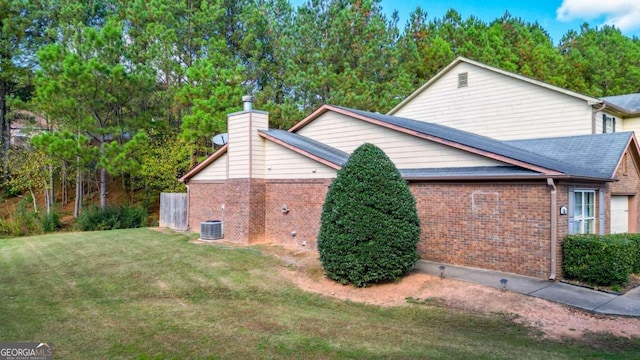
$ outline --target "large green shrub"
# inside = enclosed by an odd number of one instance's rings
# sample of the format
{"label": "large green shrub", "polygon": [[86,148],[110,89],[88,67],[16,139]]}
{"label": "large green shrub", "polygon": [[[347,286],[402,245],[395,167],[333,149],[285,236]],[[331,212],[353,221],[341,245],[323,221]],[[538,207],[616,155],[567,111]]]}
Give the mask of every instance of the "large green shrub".
{"label": "large green shrub", "polygon": [[344,284],[351,283],[359,287],[378,282],[396,280],[411,269],[419,258],[416,248],[420,233],[420,226],[415,199],[411,193],[407,184],[395,166],[382,150],[371,144],[365,144],[356,149],[337,175],[330,187],[324,203],[318,240],[318,248],[322,264],[327,276]]}
{"label": "large green shrub", "polygon": [[563,243],[563,254],[564,270],[566,277],[583,281],[595,285],[602,285],[606,286],[623,284],[627,282],[636,262],[637,252],[637,245],[635,241],[630,240],[626,234],[601,236],[588,234],[566,236]]}
{"label": "large green shrub", "polygon": [[635,261],[633,269],[633,273],[640,275],[640,234],[634,233],[631,233],[627,234],[622,234],[622,236],[624,236],[635,243],[636,245]]}
{"label": "large green shrub", "polygon": [[140,207],[136,207],[126,205],[122,206],[108,206],[103,209],[96,207],[92,207],[84,210],[78,218],[76,224],[78,228],[83,231],[92,231],[117,229],[136,228],[146,226],[148,215],[146,210]]}
{"label": "large green shrub", "polygon": [[640,274],[640,234],[636,233],[624,233],[620,234],[615,234],[607,235],[607,237],[627,239],[634,243],[635,245],[634,260],[634,264],[632,270],[633,273]]}

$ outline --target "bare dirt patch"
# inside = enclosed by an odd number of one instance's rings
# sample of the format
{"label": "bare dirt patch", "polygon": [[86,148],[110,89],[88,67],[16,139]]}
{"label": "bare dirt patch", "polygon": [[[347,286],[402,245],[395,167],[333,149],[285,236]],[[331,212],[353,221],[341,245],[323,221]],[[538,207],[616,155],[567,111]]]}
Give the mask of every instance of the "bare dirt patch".
{"label": "bare dirt patch", "polygon": [[324,277],[317,253],[310,251],[299,251],[264,245],[261,249],[280,258],[283,264],[280,275],[303,290],[344,300],[382,306],[403,306],[412,301],[466,311],[505,314],[515,322],[541,331],[544,337],[553,339],[576,338],[595,333],[609,334],[629,338],[640,337],[640,319],[624,317],[598,315],[567,306],[525,295],[450,279],[442,279],[438,277],[416,272],[404,277],[398,282],[371,286],[367,288],[359,288],[349,285],[342,285]]}

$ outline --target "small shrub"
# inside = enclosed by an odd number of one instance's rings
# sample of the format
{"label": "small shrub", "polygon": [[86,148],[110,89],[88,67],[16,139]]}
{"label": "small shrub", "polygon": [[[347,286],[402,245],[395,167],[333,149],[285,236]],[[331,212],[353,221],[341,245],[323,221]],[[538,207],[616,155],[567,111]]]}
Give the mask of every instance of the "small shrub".
{"label": "small shrub", "polygon": [[87,208],[81,213],[77,220],[76,225],[80,231],[93,231],[142,227],[146,225],[148,215],[145,209],[138,207],[126,206],[108,206],[103,209],[96,207]]}
{"label": "small shrub", "polygon": [[11,219],[13,218],[6,219],[0,218],[0,235],[5,236],[16,236],[20,235],[20,227],[16,220]]}
{"label": "small shrub", "polygon": [[34,209],[33,204],[33,198],[30,193],[23,197],[19,200],[16,210],[16,216],[15,218],[20,230],[18,235],[32,234],[40,232],[39,215]]}
{"label": "small shrub", "polygon": [[597,285],[607,286],[625,284],[628,280],[636,261],[637,247],[636,243],[623,234],[601,236],[589,234],[571,235],[564,238],[563,249],[564,269],[566,277]]}
{"label": "small shrub", "polygon": [[39,218],[41,231],[45,233],[54,232],[61,227],[60,218],[58,212],[54,209],[50,209],[50,213],[43,212]]}
{"label": "small shrub", "polygon": [[371,144],[364,144],[354,151],[350,158],[338,172],[326,196],[321,218],[321,227],[318,238],[318,249],[323,267],[328,277],[344,284],[351,283],[359,287],[378,282],[396,280],[413,268],[419,258],[416,248],[420,233],[420,226],[415,199],[411,193],[407,184],[395,166],[382,150]]}
{"label": "small shrub", "polygon": [[7,198],[12,198],[17,196],[20,195],[21,192],[16,188],[12,186],[6,186],[3,191],[1,196],[6,199]]}

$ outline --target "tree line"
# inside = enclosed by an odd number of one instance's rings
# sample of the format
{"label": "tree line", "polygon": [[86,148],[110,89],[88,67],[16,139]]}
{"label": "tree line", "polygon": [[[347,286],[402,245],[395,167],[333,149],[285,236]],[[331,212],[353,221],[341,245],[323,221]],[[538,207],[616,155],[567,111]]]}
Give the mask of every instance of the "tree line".
{"label": "tree line", "polygon": [[[181,189],[175,179],[213,150],[212,136],[226,131],[226,114],[241,109],[240,96],[254,94],[257,107],[270,113],[270,127],[285,129],[325,103],[385,113],[458,56],[462,56],[594,97],[640,92],[640,39],[625,37],[615,26],[593,27],[588,24],[567,32],[556,46],[541,25],[506,14],[488,23],[472,15],[465,19],[453,8],[440,18],[429,18],[427,8],[415,8],[406,24],[399,24],[397,13],[387,18],[378,0],[310,0],[296,9],[286,0],[6,0],[0,2],[0,154],[2,161],[0,185],[6,189],[44,193],[46,209],[57,199],[67,200],[66,188],[75,188],[75,217],[80,212],[87,193],[96,193],[96,204],[106,206],[108,179],[118,179],[131,194],[143,188],[145,195]],[[10,147],[11,125],[20,117],[43,118],[49,131],[35,136],[27,150]]]}

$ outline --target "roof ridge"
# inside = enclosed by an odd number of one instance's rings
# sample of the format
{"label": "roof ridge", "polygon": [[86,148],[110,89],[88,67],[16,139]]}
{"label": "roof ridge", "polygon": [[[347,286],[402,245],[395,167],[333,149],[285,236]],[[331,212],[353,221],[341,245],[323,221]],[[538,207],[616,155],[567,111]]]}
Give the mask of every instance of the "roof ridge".
{"label": "roof ridge", "polygon": [[[385,122],[408,129],[416,131],[445,140],[454,142],[509,158],[513,160],[556,171],[564,173],[568,175],[575,175],[600,178],[603,174],[599,172],[595,173],[568,163],[524,149],[511,145],[504,141],[435,123],[377,113],[375,113],[339,106],[335,107],[380,121]],[[448,132],[450,136],[446,136],[446,134],[436,134],[425,132],[430,130],[423,127],[429,127]],[[461,141],[460,137],[467,137],[472,138],[466,140],[479,140],[472,144]],[[415,125],[411,127],[406,127],[410,125]]]}

